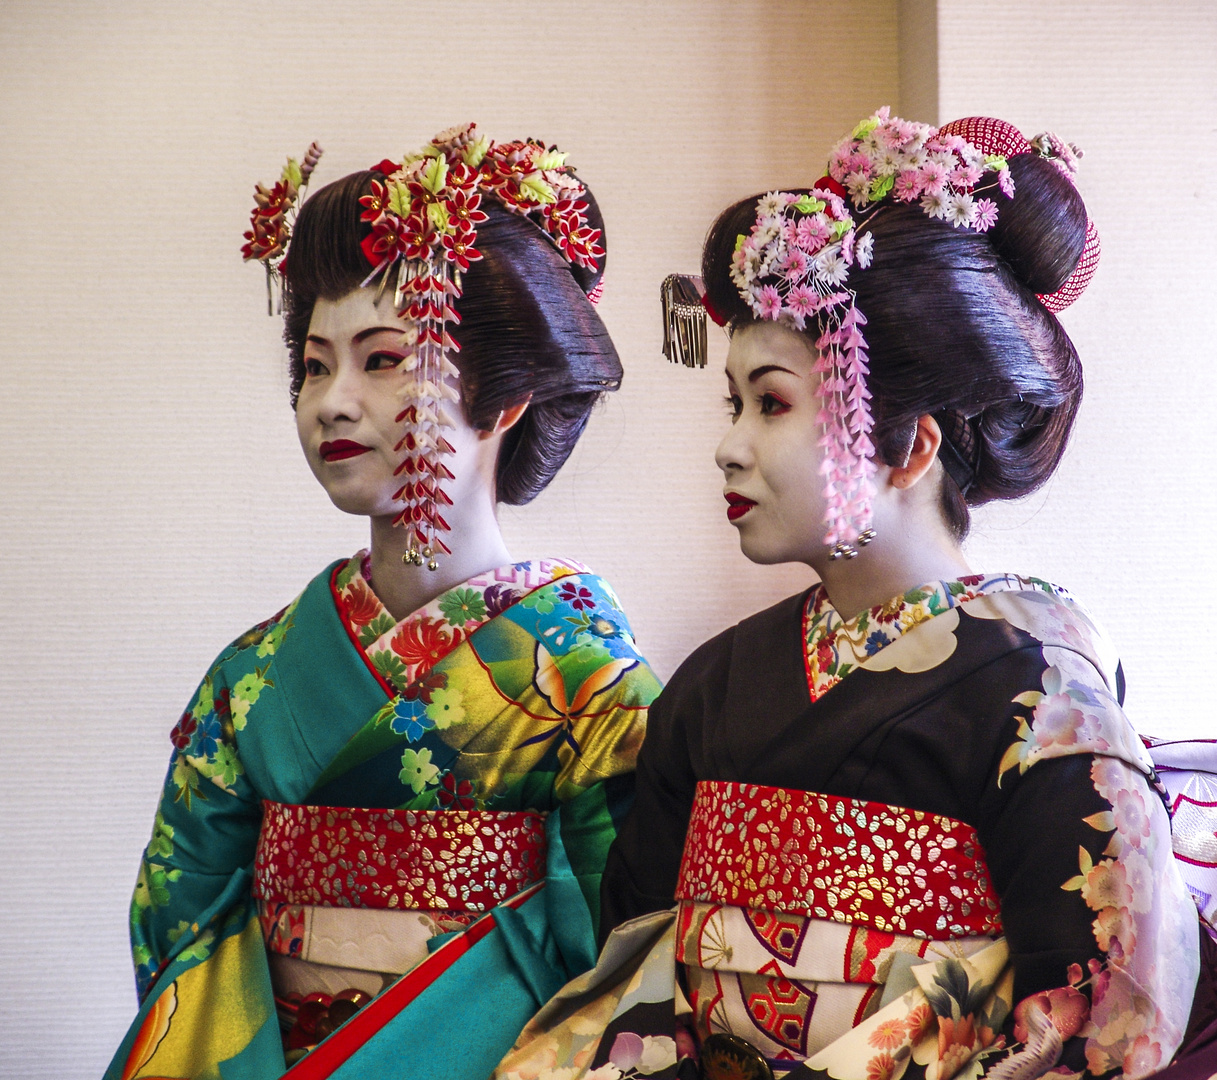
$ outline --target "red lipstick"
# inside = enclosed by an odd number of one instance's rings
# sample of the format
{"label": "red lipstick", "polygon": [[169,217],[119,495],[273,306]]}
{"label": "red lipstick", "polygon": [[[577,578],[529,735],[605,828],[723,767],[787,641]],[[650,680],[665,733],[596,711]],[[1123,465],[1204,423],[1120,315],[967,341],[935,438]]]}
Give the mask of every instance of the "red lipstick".
{"label": "red lipstick", "polygon": [[727,492],[725,497],[729,505],[727,512],[728,520],[733,522],[743,517],[751,508],[755,506],[756,502],[733,492]]}
{"label": "red lipstick", "polygon": [[370,447],[348,440],[341,439],[331,442],[323,442],[319,448],[320,456],[327,462],[336,462],[355,457],[370,451]]}

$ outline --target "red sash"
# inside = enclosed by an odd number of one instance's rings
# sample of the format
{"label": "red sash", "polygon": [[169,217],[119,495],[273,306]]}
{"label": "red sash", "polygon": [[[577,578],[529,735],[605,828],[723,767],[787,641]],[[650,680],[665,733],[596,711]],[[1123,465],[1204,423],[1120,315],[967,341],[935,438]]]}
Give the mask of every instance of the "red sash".
{"label": "red sash", "polygon": [[310,905],[485,912],[544,878],[547,848],[543,814],[525,811],[428,810],[423,811],[302,806],[266,801],[255,861],[253,894],[264,901]]}
{"label": "red sash", "polygon": [[1001,933],[1000,907],[975,830],[965,823],[941,815],[836,796],[735,783],[702,781],[697,786],[676,893],[676,898],[787,912],[937,940]]}

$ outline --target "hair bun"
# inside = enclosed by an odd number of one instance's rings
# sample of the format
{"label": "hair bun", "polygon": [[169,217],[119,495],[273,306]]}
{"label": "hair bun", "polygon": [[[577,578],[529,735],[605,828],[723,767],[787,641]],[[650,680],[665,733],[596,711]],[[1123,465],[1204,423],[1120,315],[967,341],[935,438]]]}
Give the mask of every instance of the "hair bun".
{"label": "hair bun", "polygon": [[959,135],[985,153],[1006,156],[1015,182],[1014,200],[999,202],[998,221],[989,235],[996,252],[1009,264],[1019,281],[1038,294],[1045,307],[1054,313],[1064,309],[1081,295],[1097,267],[1100,250],[1098,232],[1087,217],[1084,202],[1064,168],[1045,154],[1055,151],[1064,156],[1066,166],[1073,168],[1073,159],[1082,153],[1050,134],[1040,135],[1030,142],[1012,123],[995,118],[973,116],[954,121],[941,127],[940,132]]}
{"label": "hair bun", "polygon": [[1051,294],[1062,287],[1078,265],[1086,244],[1088,220],[1084,203],[1071,180],[1049,159],[1034,152],[1012,156],[1008,162],[1015,185],[1015,198],[999,207],[998,219],[989,236],[994,249],[1009,265],[1020,282],[1037,294]]}

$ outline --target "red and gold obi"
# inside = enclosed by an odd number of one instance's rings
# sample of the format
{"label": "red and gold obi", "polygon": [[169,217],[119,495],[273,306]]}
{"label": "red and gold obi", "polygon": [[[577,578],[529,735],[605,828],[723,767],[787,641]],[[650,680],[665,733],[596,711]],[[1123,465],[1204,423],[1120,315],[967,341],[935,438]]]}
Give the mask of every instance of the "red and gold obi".
{"label": "red and gold obi", "polygon": [[547,851],[544,814],[522,811],[360,809],[266,803],[255,861],[253,894],[257,898],[277,996],[357,989],[373,994],[426,957],[434,937],[463,929],[482,914],[544,878]]}
{"label": "red and gold obi", "polygon": [[678,910],[676,961],[683,966],[697,1031],[703,1039],[714,1031],[739,1036],[754,1045],[777,1071],[810,1057],[913,985],[910,966],[939,958],[972,954],[1001,934],[1000,907],[973,827],[945,816],[843,797],[738,783],[702,781],[697,786],[677,888]]}

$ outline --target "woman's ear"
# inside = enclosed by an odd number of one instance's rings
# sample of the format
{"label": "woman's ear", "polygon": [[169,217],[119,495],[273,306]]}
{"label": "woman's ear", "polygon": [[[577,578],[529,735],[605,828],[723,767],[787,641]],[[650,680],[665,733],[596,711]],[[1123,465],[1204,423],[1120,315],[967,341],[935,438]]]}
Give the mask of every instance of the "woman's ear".
{"label": "woman's ear", "polygon": [[503,434],[517,424],[525,413],[531,401],[531,395],[523,401],[500,411],[497,419],[493,425],[487,429],[479,431],[479,438],[484,439]]}
{"label": "woman's ear", "polygon": [[928,414],[918,418],[910,452],[907,461],[903,466],[890,468],[890,481],[893,486],[900,489],[908,489],[914,486],[929,472],[935,461],[942,441],[942,433],[937,421]]}

